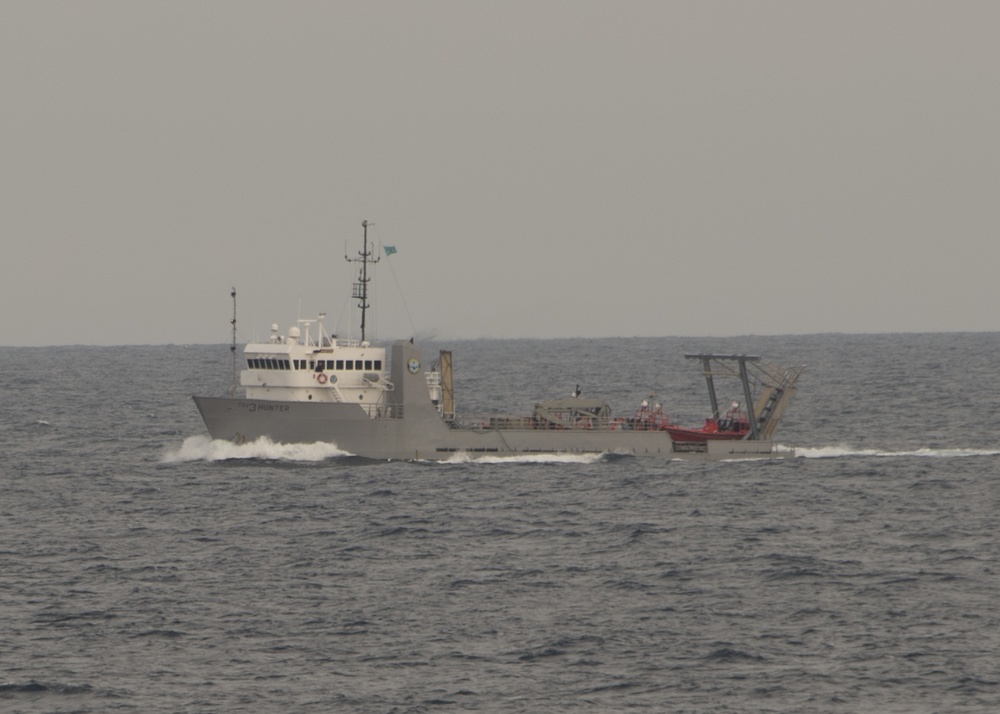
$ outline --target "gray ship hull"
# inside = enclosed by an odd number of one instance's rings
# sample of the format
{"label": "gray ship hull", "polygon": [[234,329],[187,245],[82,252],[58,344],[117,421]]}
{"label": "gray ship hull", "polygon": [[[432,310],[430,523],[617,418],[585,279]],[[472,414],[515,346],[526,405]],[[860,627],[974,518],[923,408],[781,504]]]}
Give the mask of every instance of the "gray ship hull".
{"label": "gray ship hull", "polygon": [[543,453],[608,453],[667,458],[717,459],[732,458],[770,458],[788,454],[773,451],[771,441],[749,440],[711,442],[695,446],[672,441],[667,432],[606,428],[561,430],[521,428],[460,427],[443,419],[428,397],[427,386],[422,374],[412,374],[403,367],[419,353],[411,343],[396,343],[392,355],[392,380],[395,386],[389,402],[380,406],[373,417],[359,404],[267,400],[239,398],[193,397],[212,438],[243,443],[266,437],[277,443],[328,442],[351,454],[372,459],[444,460],[461,453],[508,456]]}
{"label": "gray ship hull", "polygon": [[435,414],[427,419],[370,417],[356,404],[314,404],[222,398],[194,397],[212,438],[242,443],[265,437],[277,443],[300,443],[329,442],[349,453],[367,458],[389,460],[439,460],[451,458],[457,453],[490,454],[505,456],[544,453],[605,453],[692,459],[703,458],[765,458],[774,456],[771,441],[717,441],[699,445],[699,450],[693,450],[690,444],[674,443],[665,431],[636,431],[603,429],[563,431],[524,429],[464,428],[451,426]]}

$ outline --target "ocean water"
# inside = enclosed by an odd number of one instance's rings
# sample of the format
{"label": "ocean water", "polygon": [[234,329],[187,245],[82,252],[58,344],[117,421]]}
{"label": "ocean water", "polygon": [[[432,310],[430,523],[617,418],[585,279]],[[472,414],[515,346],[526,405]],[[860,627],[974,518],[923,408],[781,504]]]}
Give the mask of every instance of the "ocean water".
{"label": "ocean water", "polygon": [[447,463],[378,463],[355,459],[330,444],[236,446],[208,441],[190,394],[225,394],[230,375],[228,346],[0,348],[0,712],[664,712],[988,712],[1000,710],[1000,502],[1000,334],[959,334],[451,342],[459,412],[523,413],[539,399],[566,395],[577,385],[625,415],[652,392],[678,422],[698,424],[707,410],[703,379],[685,351],[753,352],[781,364],[808,364],[777,440],[798,452],[794,460],[703,463],[616,457],[457,458]]}

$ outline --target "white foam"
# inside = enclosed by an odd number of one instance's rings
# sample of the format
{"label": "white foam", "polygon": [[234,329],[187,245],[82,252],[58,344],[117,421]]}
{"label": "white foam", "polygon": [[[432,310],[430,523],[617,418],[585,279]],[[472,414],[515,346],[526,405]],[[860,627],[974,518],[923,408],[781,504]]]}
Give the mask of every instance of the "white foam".
{"label": "white foam", "polygon": [[234,459],[250,459],[315,462],[330,458],[350,455],[333,444],[320,442],[305,444],[276,444],[265,437],[240,445],[225,440],[212,440],[205,436],[193,436],[185,439],[182,445],[176,449],[167,449],[161,457],[161,463],[177,463],[195,461],[220,461]]}
{"label": "white foam", "polygon": [[605,454],[595,453],[544,453],[522,454],[503,456],[490,454],[484,455],[466,452],[457,452],[442,463],[452,464],[472,463],[493,464],[515,464],[520,463],[529,464],[564,463],[585,464],[596,463],[603,458]]}
{"label": "white foam", "polygon": [[893,451],[874,449],[855,449],[845,445],[808,448],[799,447],[794,450],[797,456],[807,458],[830,458],[863,456],[864,457],[903,457],[907,456],[937,458],[959,458],[1000,455],[1000,449],[976,449],[962,448],[944,449],[922,448],[910,450]]}
{"label": "white foam", "polygon": [[879,452],[875,450],[858,450],[845,445],[837,445],[835,446],[815,447],[811,448],[807,447],[796,447],[795,452],[796,456],[806,458],[834,458],[846,456],[876,456]]}

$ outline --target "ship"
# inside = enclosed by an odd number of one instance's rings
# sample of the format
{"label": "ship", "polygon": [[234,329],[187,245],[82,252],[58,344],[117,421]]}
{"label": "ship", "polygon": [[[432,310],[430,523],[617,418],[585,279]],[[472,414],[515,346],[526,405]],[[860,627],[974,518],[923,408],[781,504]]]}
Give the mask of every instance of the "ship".
{"label": "ship", "polygon": [[[360,339],[342,338],[326,333],[323,313],[314,319],[301,319],[282,333],[275,323],[266,341],[246,343],[241,363],[237,355],[235,292],[233,288],[233,384],[227,396],[193,396],[211,438],[241,444],[265,438],[275,443],[330,443],[353,456],[377,460],[445,460],[467,455],[516,456],[538,454],[604,454],[704,460],[792,457],[795,450],[778,445],[772,437],[795,391],[803,367],[785,368],[768,364],[755,355],[702,353],[684,355],[700,363],[708,388],[711,413],[703,428],[689,429],[671,423],[659,404],[646,400],[629,416],[615,416],[606,401],[582,397],[578,387],[571,396],[538,402],[530,412],[518,415],[464,415],[456,412],[451,350],[442,350],[428,363],[413,338],[394,341],[388,348],[367,339],[366,321],[373,264],[381,258],[368,236],[369,222],[363,221],[362,250],[347,259],[360,265],[351,295],[361,312]],[[741,385],[747,412],[737,406],[720,418],[715,379],[732,377]]]}

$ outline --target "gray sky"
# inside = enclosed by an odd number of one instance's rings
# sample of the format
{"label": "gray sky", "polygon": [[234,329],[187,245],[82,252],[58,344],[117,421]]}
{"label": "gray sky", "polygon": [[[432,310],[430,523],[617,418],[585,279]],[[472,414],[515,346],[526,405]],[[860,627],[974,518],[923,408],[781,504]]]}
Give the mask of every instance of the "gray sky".
{"label": "gray sky", "polygon": [[375,223],[374,238],[399,250],[378,265],[378,337],[410,336],[412,330],[445,338],[777,334],[793,333],[1000,330],[1000,51],[998,2],[601,2],[536,0],[493,2],[50,2],[0,2],[0,324],[6,345],[228,342],[231,286],[239,290],[241,336],[326,310],[332,328],[344,312],[353,275],[343,255],[359,249],[362,219]]}

